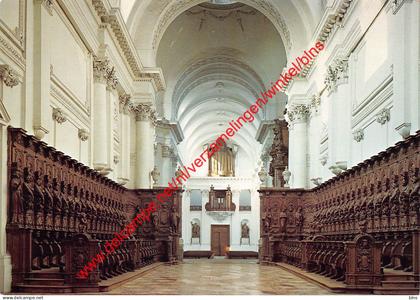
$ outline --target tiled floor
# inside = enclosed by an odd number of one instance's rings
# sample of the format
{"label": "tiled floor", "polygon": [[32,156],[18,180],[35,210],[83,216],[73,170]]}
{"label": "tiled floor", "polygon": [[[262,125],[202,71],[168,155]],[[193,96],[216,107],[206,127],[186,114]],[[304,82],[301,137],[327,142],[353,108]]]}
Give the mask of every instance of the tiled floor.
{"label": "tiled floor", "polygon": [[209,259],[184,260],[182,264],[171,266],[163,265],[147,273],[143,276],[125,284],[109,292],[111,294],[162,294],[166,295],[170,294],[175,295],[227,295],[272,294],[329,294],[328,291],[312,283],[306,281],[278,267],[270,266],[262,266],[258,264],[256,260],[230,260],[222,258]]}

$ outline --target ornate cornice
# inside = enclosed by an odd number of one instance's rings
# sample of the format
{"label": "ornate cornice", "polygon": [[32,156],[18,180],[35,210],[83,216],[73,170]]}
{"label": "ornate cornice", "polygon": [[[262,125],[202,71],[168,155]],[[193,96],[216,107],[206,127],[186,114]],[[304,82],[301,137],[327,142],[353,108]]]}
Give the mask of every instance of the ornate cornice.
{"label": "ornate cornice", "polygon": [[18,85],[19,81],[17,75],[13,69],[11,69],[9,65],[7,65],[3,64],[5,65],[0,65],[0,81],[3,81],[6,86],[11,87]]}
{"label": "ornate cornice", "polygon": [[87,141],[89,137],[89,133],[86,129],[80,128],[78,131],[78,136],[81,141]]}
{"label": "ornate cornice", "polygon": [[122,52],[124,58],[135,80],[144,81],[152,81],[158,91],[165,90],[165,84],[162,71],[153,71],[145,70],[141,64],[134,45],[129,34],[124,21],[116,9],[112,9],[107,7],[103,0],[92,0],[92,5],[101,21],[103,25],[109,25],[112,35],[115,39],[115,43],[118,44]]}
{"label": "ornate cornice", "polygon": [[[348,10],[353,0],[342,0],[340,4],[338,4],[337,9],[332,13],[324,17],[324,23],[321,28],[316,40],[325,43],[332,33],[336,27],[342,26],[343,21]],[[316,59],[315,57],[307,66],[306,65],[300,73],[301,77],[306,77],[309,73]]]}
{"label": "ornate cornice", "polygon": [[62,109],[58,108],[53,108],[52,118],[59,124],[61,124],[67,121],[67,118],[65,114]]}

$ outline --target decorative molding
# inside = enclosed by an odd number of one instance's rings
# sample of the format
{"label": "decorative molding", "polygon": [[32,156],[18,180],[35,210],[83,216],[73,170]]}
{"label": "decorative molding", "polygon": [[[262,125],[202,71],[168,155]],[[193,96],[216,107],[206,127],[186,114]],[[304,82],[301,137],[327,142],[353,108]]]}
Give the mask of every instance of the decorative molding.
{"label": "decorative molding", "polygon": [[315,178],[311,178],[310,180],[315,186],[319,186],[322,182],[322,178],[321,177],[317,177]]}
{"label": "decorative molding", "polygon": [[319,93],[317,93],[311,96],[310,111],[310,116],[313,116],[319,113],[319,109],[321,104],[321,97]]}
{"label": "decorative molding", "polygon": [[62,109],[58,108],[53,108],[52,119],[58,123],[59,124],[61,124],[67,121],[67,118],[65,114]]}
{"label": "decorative molding", "polygon": [[89,137],[89,132],[85,129],[80,128],[79,130],[78,128],[78,136],[81,141],[87,141]]}
{"label": "decorative molding", "polygon": [[353,139],[357,142],[361,142],[364,138],[364,133],[363,129],[358,129],[353,132]]}
{"label": "decorative molding", "polygon": [[118,156],[117,154],[113,156],[113,161],[116,166],[120,161],[120,159],[119,154]]}
{"label": "decorative molding", "polygon": [[390,3],[390,7],[391,5],[392,12],[394,15],[397,14],[397,13],[400,9],[407,1],[408,0],[391,0]]}
{"label": "decorative molding", "polygon": [[130,111],[132,106],[131,101],[131,95],[129,94],[123,93],[125,94],[119,95],[119,112],[121,113],[128,114]]}
{"label": "decorative molding", "polygon": [[[323,24],[316,39],[317,41],[321,41],[325,44],[328,39],[334,31],[335,31],[337,27],[341,27],[343,23],[345,16],[349,9],[352,2],[356,2],[353,0],[341,0],[341,4],[337,5],[337,9],[334,12],[327,15],[323,18]],[[300,74],[301,78],[307,77],[310,72],[312,67],[317,59],[315,58],[306,66],[303,69]]]}
{"label": "decorative molding", "polygon": [[379,124],[383,125],[387,122],[390,121],[390,108],[383,108],[381,111],[376,114],[376,120]]}
{"label": "decorative molding", "polygon": [[17,75],[17,73],[8,65],[2,64],[4,65],[0,65],[0,81],[3,81],[5,85],[12,88],[17,85],[18,85],[19,81]]}
{"label": "decorative molding", "polygon": [[171,157],[172,153],[172,149],[171,146],[164,144],[162,144],[161,147],[161,153],[163,158]]}
{"label": "decorative molding", "polygon": [[234,211],[206,211],[207,215],[211,216],[213,219],[219,222],[221,222],[223,221],[230,216],[233,215]]}

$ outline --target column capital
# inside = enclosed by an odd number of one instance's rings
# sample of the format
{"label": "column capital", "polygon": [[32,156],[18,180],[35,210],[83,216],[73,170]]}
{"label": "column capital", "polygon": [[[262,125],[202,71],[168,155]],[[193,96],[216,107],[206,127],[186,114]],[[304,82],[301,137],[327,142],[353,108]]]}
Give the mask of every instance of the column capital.
{"label": "column capital", "polygon": [[287,108],[287,120],[289,124],[289,125],[297,123],[302,123],[306,122],[307,118],[309,115],[309,105],[305,104],[295,104]]}
{"label": "column capital", "polygon": [[19,81],[16,72],[8,65],[2,64],[4,65],[0,65],[0,81],[3,81],[5,85],[12,88],[13,87],[17,85],[18,85]]}
{"label": "column capital", "polygon": [[95,56],[93,62],[93,73],[95,82],[106,83],[106,74],[109,67],[109,61],[106,57],[100,58]]}
{"label": "column capital", "polygon": [[154,122],[156,119],[154,110],[151,103],[139,103],[137,104],[133,104],[132,109],[135,115],[136,119],[136,121],[150,121]]}
{"label": "column capital", "polygon": [[345,58],[336,58],[332,63],[327,69],[327,73],[324,82],[326,86],[328,92],[332,93],[331,92],[335,91],[337,86],[342,83],[346,83],[347,82],[348,74],[348,57],[343,57]]}

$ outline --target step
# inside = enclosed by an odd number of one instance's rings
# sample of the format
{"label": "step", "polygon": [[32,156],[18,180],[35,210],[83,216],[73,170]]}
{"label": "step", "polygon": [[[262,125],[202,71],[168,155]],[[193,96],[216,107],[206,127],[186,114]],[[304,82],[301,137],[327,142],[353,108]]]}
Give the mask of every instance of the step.
{"label": "step", "polygon": [[72,293],[72,287],[70,286],[60,285],[56,286],[52,285],[48,286],[44,285],[28,284],[18,284],[14,286],[14,290],[17,292],[31,294],[47,294],[68,293]]}
{"label": "step", "polygon": [[388,281],[383,281],[381,282],[383,287],[398,287],[407,288],[405,287],[412,288],[418,288],[420,283],[419,281],[409,280],[396,280],[390,281],[392,280],[386,280]]}
{"label": "step", "polygon": [[420,290],[418,289],[420,288],[406,288],[400,287],[402,288],[388,287],[377,287],[379,288],[375,288],[373,293],[375,294],[382,295],[419,295]]}
{"label": "step", "polygon": [[39,278],[58,279],[63,279],[64,277],[64,273],[59,271],[58,267],[53,269],[39,270],[26,273],[26,278]]}
{"label": "step", "polygon": [[64,279],[52,278],[25,278],[25,284],[34,285],[57,286],[64,285]]}

